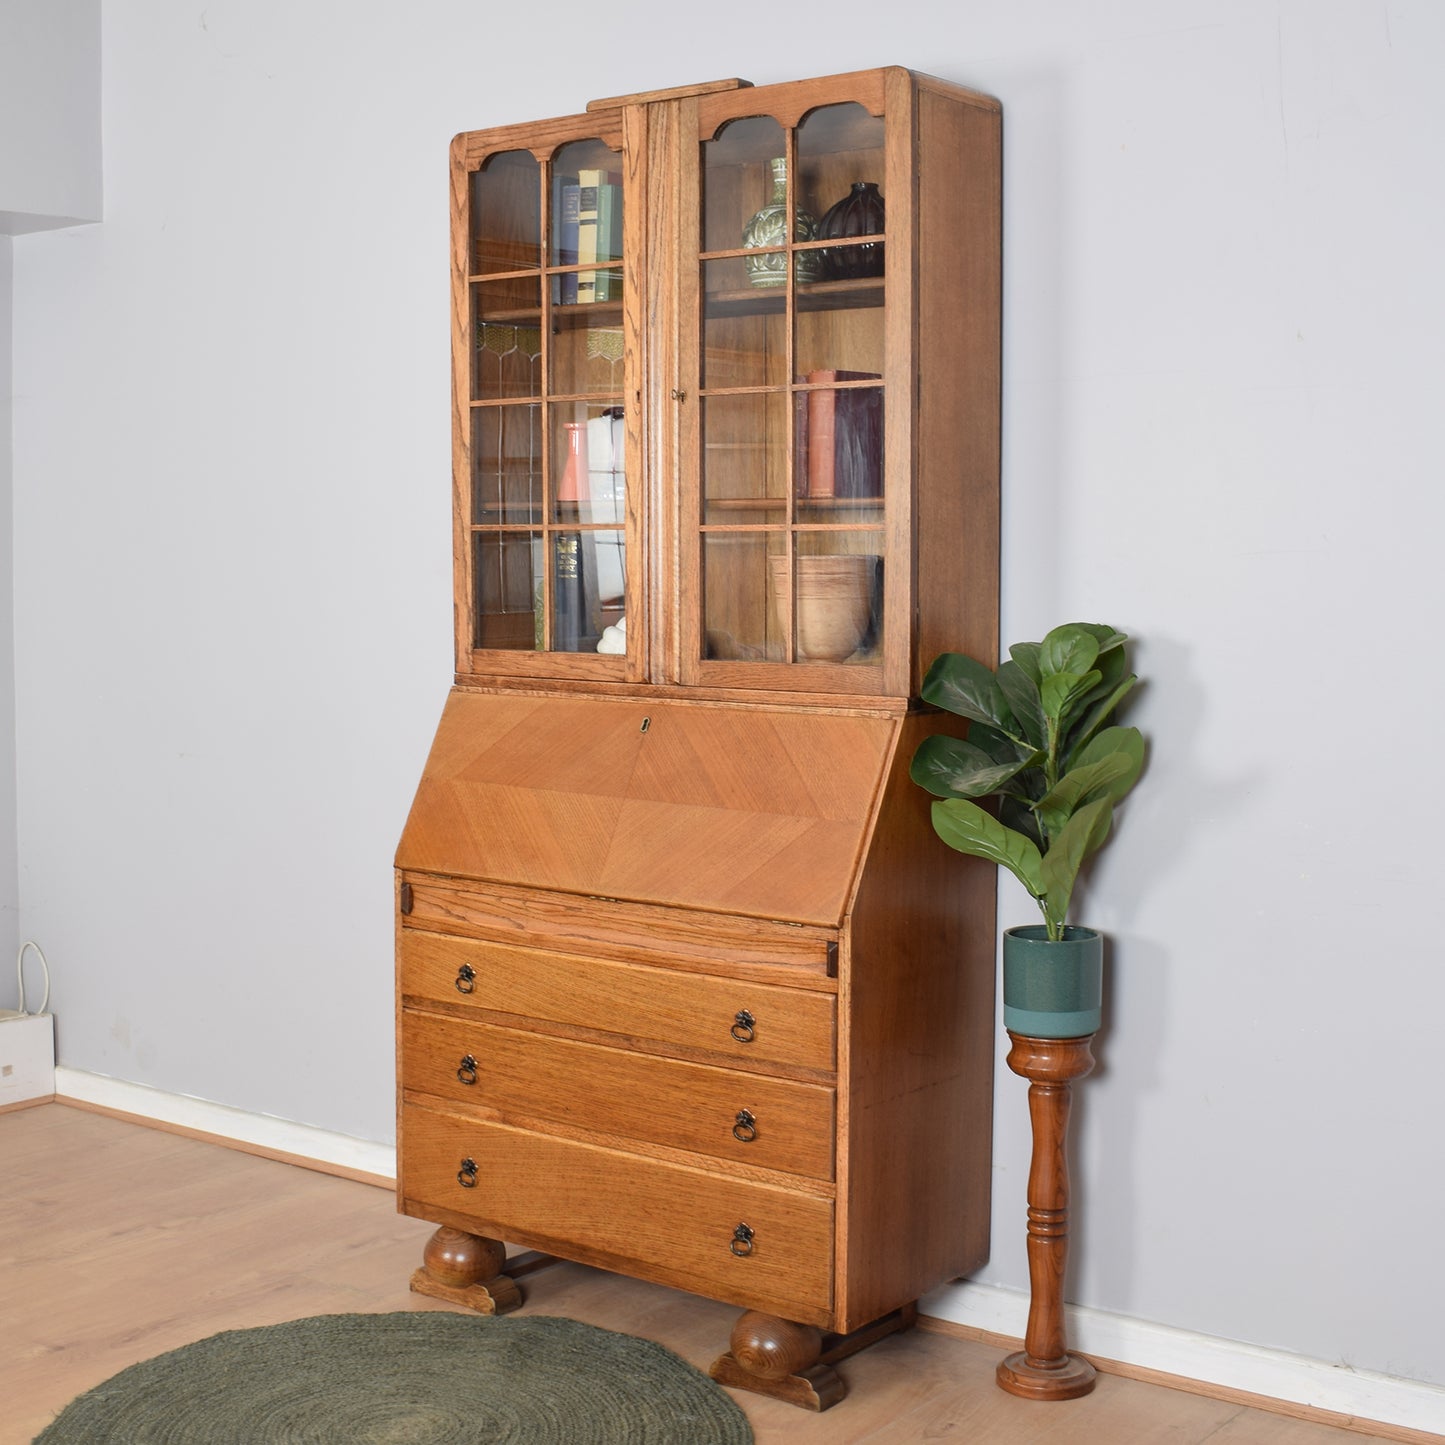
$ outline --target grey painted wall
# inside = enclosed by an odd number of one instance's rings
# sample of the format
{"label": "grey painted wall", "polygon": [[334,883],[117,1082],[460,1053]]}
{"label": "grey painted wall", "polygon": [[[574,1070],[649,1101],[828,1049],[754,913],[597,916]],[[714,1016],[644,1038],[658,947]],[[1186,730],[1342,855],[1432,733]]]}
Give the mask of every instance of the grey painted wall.
{"label": "grey painted wall", "polygon": [[102,159],[100,143],[100,0],[4,0],[0,5],[0,234],[16,234],[100,219],[102,204]]}
{"label": "grey painted wall", "polygon": [[18,949],[19,892],[17,854],[13,595],[12,450],[12,243],[7,236],[0,236],[0,968],[5,968],[0,985],[0,1007],[14,1007],[8,962]]}
{"label": "grey painted wall", "polygon": [[[1419,751],[1441,708],[1442,674],[1426,635],[1440,613],[1442,273],[1445,10],[1429,1],[898,0],[880,21],[877,5],[773,5],[763,28],[728,10],[699,47],[673,4],[552,5],[554,46],[533,33],[533,12],[441,0],[404,8],[213,0],[203,10],[110,0],[104,8],[106,224],[15,240],[17,675],[23,922],[52,956],[63,1063],[378,1140],[392,1134],[390,859],[449,679],[447,140],[457,130],[581,110],[588,98],[736,73],[760,83],[898,61],[995,92],[1007,115],[1004,640],[1083,616],[1136,633],[1153,761],[1085,898],[1084,916],[1112,935],[1109,1022],[1076,1115],[1080,1214],[1071,1297],[1100,1309],[1443,1384],[1434,1301],[1443,1249],[1418,1212],[1444,1192],[1434,1037],[1409,1025],[1445,1010],[1445,987],[1428,921],[1445,784]],[[982,1278],[1025,1287],[1020,1208],[1028,1159],[1022,1084],[999,1066],[996,1256]],[[1030,921],[1027,901],[1003,885],[1003,920]]]}

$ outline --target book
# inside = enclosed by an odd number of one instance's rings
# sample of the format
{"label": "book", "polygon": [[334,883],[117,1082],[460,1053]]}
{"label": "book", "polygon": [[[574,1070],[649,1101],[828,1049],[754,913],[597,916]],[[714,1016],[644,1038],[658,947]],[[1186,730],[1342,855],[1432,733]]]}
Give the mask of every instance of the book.
{"label": "book", "polygon": [[[580,188],[575,179],[563,177],[559,190],[556,264],[564,266],[578,264],[578,244]],[[578,299],[578,276],[575,271],[561,275],[559,297],[561,304],[575,304]]]}
{"label": "book", "polygon": [[823,389],[807,392],[804,413],[797,422],[801,438],[795,448],[803,454],[795,464],[798,494],[810,498],[864,498],[882,496],[883,398],[882,387],[831,389],[830,382],[882,380],[879,374],[829,369],[809,371],[802,379]]}
{"label": "book", "polygon": [[[598,186],[597,260],[620,260],[623,254],[622,233],[622,186],[610,181]],[[619,301],[622,294],[622,273],[620,267],[597,271],[594,298],[599,301]]]}
{"label": "book", "polygon": [[[577,264],[584,267],[594,261],[619,259],[621,255],[621,188],[617,177],[602,169],[579,169],[578,236]],[[577,300],[583,303],[595,301],[621,299],[621,271],[585,269],[578,273]]]}

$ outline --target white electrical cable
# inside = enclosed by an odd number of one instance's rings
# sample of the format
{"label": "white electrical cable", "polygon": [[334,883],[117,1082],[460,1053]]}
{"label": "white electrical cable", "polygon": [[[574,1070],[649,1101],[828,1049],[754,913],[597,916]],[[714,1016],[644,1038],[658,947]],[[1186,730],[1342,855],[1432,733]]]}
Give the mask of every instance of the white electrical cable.
{"label": "white electrical cable", "polygon": [[25,1002],[25,989],[23,967],[26,950],[33,950],[39,959],[44,978],[44,994],[39,1008],[36,1013],[45,1014],[48,1004],[50,989],[50,978],[47,960],[39,945],[32,941],[26,941],[20,947],[17,957],[18,1009],[22,1015],[27,1013]]}

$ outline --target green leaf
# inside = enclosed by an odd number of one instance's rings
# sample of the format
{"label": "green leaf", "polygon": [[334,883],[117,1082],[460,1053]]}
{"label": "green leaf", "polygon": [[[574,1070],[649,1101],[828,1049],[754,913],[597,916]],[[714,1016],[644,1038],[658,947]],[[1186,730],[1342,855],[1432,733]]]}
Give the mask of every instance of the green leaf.
{"label": "green leaf", "polygon": [[1007,828],[1025,837],[1043,852],[1046,843],[1029,801],[1006,794],[1001,797],[999,809],[999,821]]}
{"label": "green leaf", "polygon": [[1107,625],[1079,623],[1074,625],[1084,630],[1098,642],[1100,658],[1107,652],[1123,646],[1128,640],[1128,636]]}
{"label": "green leaf", "polygon": [[1005,867],[1014,874],[1033,897],[1040,898],[1044,892],[1041,877],[1042,859],[1038,848],[1031,840],[1006,827],[976,804],[959,798],[935,802],[932,806],[932,820],[935,831],[944,842],[958,851],[985,859]]}
{"label": "green leaf", "polygon": [[986,752],[970,743],[945,735],[926,737],[916,751],[909,770],[913,781],[935,796],[968,798],[986,796],[996,792],[1025,766],[1025,760],[1016,759],[1004,765],[996,764]]}
{"label": "green leaf", "polygon": [[[1113,803],[1127,793],[1142,767],[1143,753],[1142,737],[1133,729],[1111,729],[1100,735],[1096,743],[1109,739],[1115,746],[1099,749],[1094,757],[1081,758],[1079,765],[1067,772],[1035,807],[1035,811],[1050,838],[1057,836],[1077,809],[1101,796]],[[1127,737],[1112,737],[1132,733],[1138,744],[1137,749],[1131,746]]]}
{"label": "green leaf", "polygon": [[[1079,871],[1084,861],[1103,844],[1108,835],[1112,821],[1112,804],[1106,796],[1088,804],[1074,814],[1043,856],[1039,874],[1044,911],[1051,922],[1061,925],[1066,921],[1068,908]],[[949,805],[935,804],[935,809]]]}
{"label": "green leaf", "polygon": [[982,664],[964,654],[944,653],[935,659],[924,680],[920,694],[926,701],[957,714],[988,725],[1011,737],[1018,737],[1019,727],[993,672]]}
{"label": "green leaf", "polygon": [[1023,666],[1014,661],[1006,661],[998,668],[997,681],[1010,709],[1020,725],[1028,742],[1039,749],[1047,746],[1047,728],[1041,703],[1038,685]]}
{"label": "green leaf", "polygon": [[1112,691],[1087,704],[1086,709],[1070,730],[1067,742],[1068,752],[1065,766],[1070,766],[1074,757],[1087,746],[1112,715],[1124,698],[1132,689],[1137,681],[1137,675],[1130,674],[1116,685]]}
{"label": "green leaf", "polygon": [[1045,674],[1040,689],[1041,702],[1046,719],[1056,728],[1061,738],[1068,726],[1068,713],[1074,703],[1091,691],[1100,680],[1100,674],[1094,670],[1085,674],[1069,673]]}
{"label": "green leaf", "polygon": [[968,727],[967,740],[987,754],[992,761],[1000,765],[1020,760],[1026,764],[1037,761],[1036,750],[982,723],[974,722]]}
{"label": "green leaf", "polygon": [[1136,727],[1116,727],[1106,728],[1077,754],[1071,767],[1091,765],[1106,758],[1124,756],[1130,764],[1107,789],[1111,802],[1118,803],[1136,783],[1143,766],[1145,751],[1143,735]]}
{"label": "green leaf", "polygon": [[1043,680],[1054,674],[1085,674],[1093,669],[1100,650],[1099,643],[1087,628],[1079,624],[1065,624],[1050,631],[1040,646],[1039,666]]}
{"label": "green leaf", "polygon": [[1028,676],[1033,683],[1037,686],[1041,679],[1040,658],[1041,644],[1032,642],[1013,644],[1009,649],[1010,657]]}

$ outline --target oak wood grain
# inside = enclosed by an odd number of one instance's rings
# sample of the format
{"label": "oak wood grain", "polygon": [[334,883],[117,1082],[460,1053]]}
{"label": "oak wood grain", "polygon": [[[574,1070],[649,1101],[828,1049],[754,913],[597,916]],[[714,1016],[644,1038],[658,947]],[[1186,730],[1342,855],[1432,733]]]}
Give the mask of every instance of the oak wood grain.
{"label": "oak wood grain", "polygon": [[[833,1206],[829,1200],[522,1130],[410,1104],[405,1109],[405,1211],[462,1222],[463,1228],[569,1257],[605,1263],[639,1277],[672,1283],[733,1302],[769,1301],[760,1306],[785,1317],[815,1321],[828,1310],[831,1292],[829,1258]],[[739,1224],[753,1231],[746,1254],[732,1250]],[[470,1187],[459,1180],[467,1160],[475,1164]]]}
{"label": "oak wood grain", "polygon": [[402,1035],[402,1086],[436,1096],[451,1108],[486,1111],[498,1121],[542,1129],[560,1122],[585,1133],[604,1133],[647,1144],[661,1144],[714,1156],[724,1162],[828,1179],[833,1175],[833,1090],[823,1087],[573,1040],[561,1039],[469,1020],[446,1019],[413,1011],[404,1019]]}
{"label": "oak wood grain", "polygon": [[[406,998],[510,1015],[515,1020],[555,1021],[661,1046],[680,1045],[707,1051],[734,1067],[790,1066],[826,1072],[834,1067],[836,998],[830,993],[788,989],[725,977],[679,974],[642,965],[546,952],[408,931],[401,942],[401,994]],[[463,965],[475,973],[464,993],[456,986]],[[740,1012],[747,1012],[753,1022],[744,1027],[737,1024]]]}

